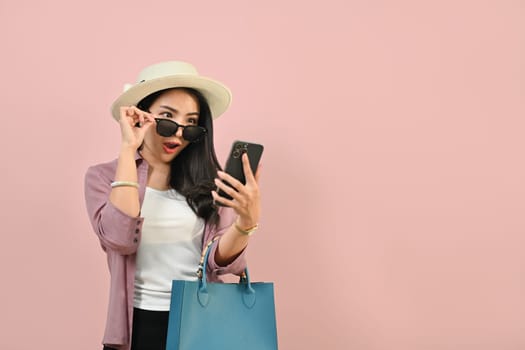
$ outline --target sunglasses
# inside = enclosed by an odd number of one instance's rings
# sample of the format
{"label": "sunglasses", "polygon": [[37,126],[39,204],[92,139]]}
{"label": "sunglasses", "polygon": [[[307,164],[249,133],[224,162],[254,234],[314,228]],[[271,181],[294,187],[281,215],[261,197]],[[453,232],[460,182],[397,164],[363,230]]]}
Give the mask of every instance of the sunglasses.
{"label": "sunglasses", "polygon": [[195,125],[181,125],[172,120],[168,119],[159,118],[155,118],[156,122],[156,130],[159,135],[164,137],[168,137],[172,136],[176,134],[179,128],[183,128],[182,135],[184,139],[190,142],[196,142],[200,140],[208,131],[203,127]]}

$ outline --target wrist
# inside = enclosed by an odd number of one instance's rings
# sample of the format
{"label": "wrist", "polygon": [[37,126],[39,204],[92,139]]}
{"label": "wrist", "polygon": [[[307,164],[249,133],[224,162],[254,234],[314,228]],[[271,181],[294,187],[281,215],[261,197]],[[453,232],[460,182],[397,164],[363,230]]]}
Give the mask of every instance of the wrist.
{"label": "wrist", "polygon": [[120,154],[123,155],[128,155],[130,154],[135,155],[135,151],[136,152],[138,147],[136,147],[132,145],[126,143],[122,143],[120,149]]}
{"label": "wrist", "polygon": [[244,229],[248,229],[258,224],[258,222],[253,220],[248,220],[244,219],[240,216],[238,216],[235,222],[239,227]]}
{"label": "wrist", "polygon": [[244,235],[250,236],[251,235],[256,231],[258,227],[258,223],[253,224],[249,225],[245,225],[238,219],[237,219],[234,224],[235,229],[240,233]]}

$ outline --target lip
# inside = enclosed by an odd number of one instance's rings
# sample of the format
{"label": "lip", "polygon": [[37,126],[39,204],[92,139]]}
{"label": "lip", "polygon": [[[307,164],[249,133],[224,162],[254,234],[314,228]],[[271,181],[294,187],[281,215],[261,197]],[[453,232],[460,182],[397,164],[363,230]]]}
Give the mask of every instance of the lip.
{"label": "lip", "polygon": [[[162,146],[164,151],[169,154],[172,154],[176,152],[180,146],[180,144],[175,142],[164,142]],[[168,146],[172,145],[171,146],[171,147]],[[174,147],[172,146],[175,145]]]}

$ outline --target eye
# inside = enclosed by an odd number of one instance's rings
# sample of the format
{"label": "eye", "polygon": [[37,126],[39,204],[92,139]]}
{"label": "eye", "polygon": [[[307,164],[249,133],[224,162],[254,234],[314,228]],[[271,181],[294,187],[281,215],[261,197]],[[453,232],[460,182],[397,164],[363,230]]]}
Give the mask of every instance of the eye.
{"label": "eye", "polygon": [[195,118],[189,118],[188,121],[188,123],[192,125],[196,125],[198,122],[199,121]]}
{"label": "eye", "polygon": [[166,118],[172,118],[172,113],[165,111],[166,112],[162,112],[158,115]]}

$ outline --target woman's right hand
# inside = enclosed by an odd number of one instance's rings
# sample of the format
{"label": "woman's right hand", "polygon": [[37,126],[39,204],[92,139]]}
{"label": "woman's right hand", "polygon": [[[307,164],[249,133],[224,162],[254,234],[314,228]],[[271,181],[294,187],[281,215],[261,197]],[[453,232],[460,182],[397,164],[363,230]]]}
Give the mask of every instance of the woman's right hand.
{"label": "woman's right hand", "polygon": [[135,150],[139,148],[143,141],[145,133],[152,125],[156,124],[156,122],[153,115],[143,111],[134,106],[125,107],[120,107],[120,118],[119,122],[121,130],[122,146],[126,147],[130,147]]}

